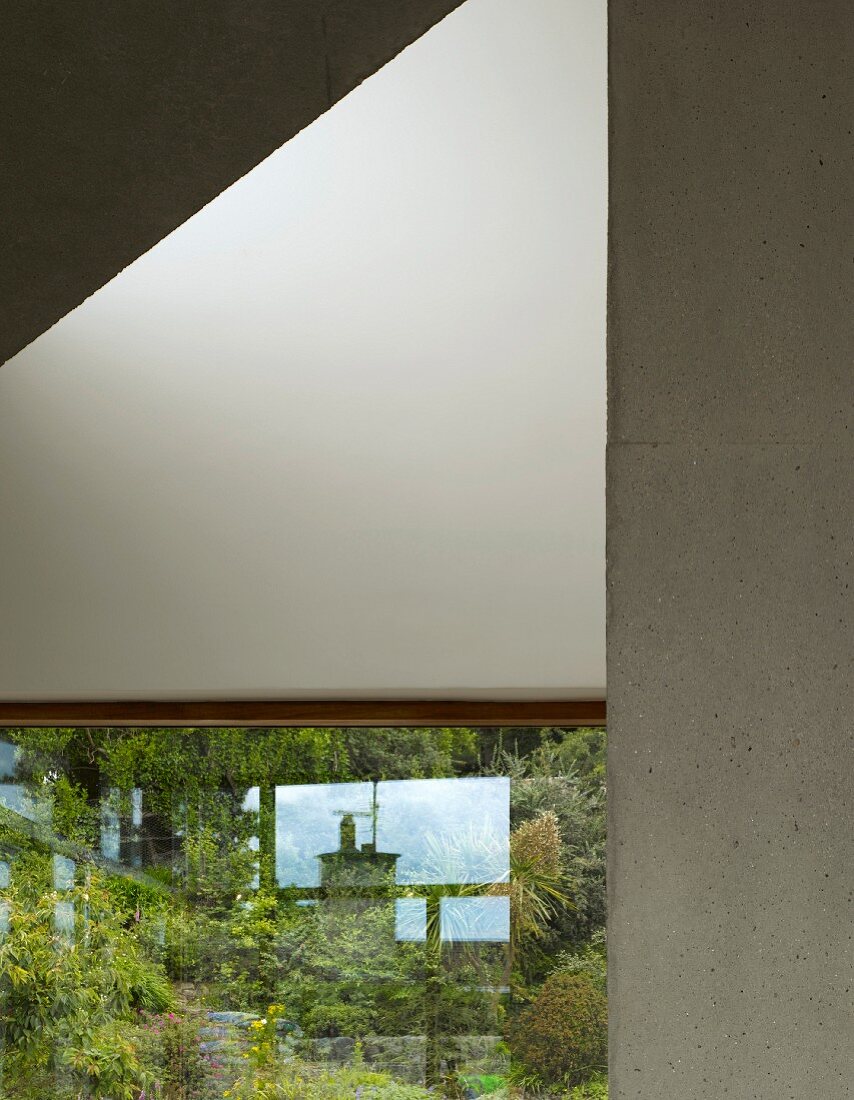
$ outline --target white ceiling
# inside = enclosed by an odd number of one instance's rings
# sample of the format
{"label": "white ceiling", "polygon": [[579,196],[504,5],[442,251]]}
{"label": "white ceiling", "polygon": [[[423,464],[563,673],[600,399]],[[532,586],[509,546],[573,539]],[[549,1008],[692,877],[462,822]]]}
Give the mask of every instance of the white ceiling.
{"label": "white ceiling", "polygon": [[606,113],[605,0],[471,0],[0,370],[0,696],[7,698],[382,697],[588,697],[604,693],[604,564]]}

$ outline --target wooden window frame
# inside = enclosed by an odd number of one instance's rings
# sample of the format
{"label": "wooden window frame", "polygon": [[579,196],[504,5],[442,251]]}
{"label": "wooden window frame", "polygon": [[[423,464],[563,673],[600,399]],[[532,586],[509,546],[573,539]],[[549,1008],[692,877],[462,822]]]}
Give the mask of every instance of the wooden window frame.
{"label": "wooden window frame", "polygon": [[47,726],[248,726],[451,727],[455,726],[540,727],[604,726],[607,720],[605,699],[580,700],[262,700],[158,701],[0,701],[0,727]]}

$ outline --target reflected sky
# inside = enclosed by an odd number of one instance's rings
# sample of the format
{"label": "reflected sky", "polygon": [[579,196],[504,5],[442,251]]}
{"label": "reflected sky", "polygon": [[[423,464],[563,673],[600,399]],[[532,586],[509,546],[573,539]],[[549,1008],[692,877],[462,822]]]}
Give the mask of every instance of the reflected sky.
{"label": "reflected sky", "polygon": [[426,938],[427,926],[427,915],[426,900],[422,898],[398,898],[395,903],[395,938],[399,941],[424,942]]}
{"label": "reflected sky", "polygon": [[76,866],[73,860],[55,853],[53,856],[53,881],[54,889],[59,891],[72,889],[74,885]]}
{"label": "reflected sky", "polygon": [[[509,871],[509,779],[502,777],[389,781],[377,783],[377,850],[399,854],[397,881],[401,885],[491,882],[506,879]],[[357,846],[373,841],[372,783],[353,783],[276,787],[276,874],[280,886],[317,887],[320,881],[317,855],[338,849],[341,817],[346,813],[354,814]]]}
{"label": "reflected sky", "polygon": [[440,932],[442,940],[449,942],[510,942],[510,909],[508,897],[447,897],[440,900]]}
{"label": "reflected sky", "polygon": [[372,826],[370,815],[373,784],[364,783],[281,786],[276,787],[276,875],[279,886],[317,887],[320,883],[320,868],[316,857],[320,854],[338,850],[341,817],[344,812],[367,816],[355,816],[357,846],[371,840]]}
{"label": "reflected sky", "polygon": [[[458,942],[508,943],[510,938],[510,909],[508,897],[446,897],[440,899],[440,936],[445,943]],[[397,941],[425,942],[427,934],[427,904],[424,898],[402,898],[396,900],[395,921],[395,933]]]}
{"label": "reflected sky", "polygon": [[0,805],[18,815],[32,821],[37,821],[40,817],[48,824],[51,816],[50,806],[42,801],[39,805],[28,790],[21,784],[0,783]]}

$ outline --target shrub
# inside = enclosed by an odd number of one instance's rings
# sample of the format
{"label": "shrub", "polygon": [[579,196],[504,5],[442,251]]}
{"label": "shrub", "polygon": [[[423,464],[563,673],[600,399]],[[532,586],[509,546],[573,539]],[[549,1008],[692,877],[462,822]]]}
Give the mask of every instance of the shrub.
{"label": "shrub", "polygon": [[514,1053],[524,1069],[550,1085],[559,1084],[571,1087],[581,1083],[595,1071],[604,1068],[607,1050],[607,1011],[606,998],[593,980],[587,975],[557,972],[548,978],[533,1003],[520,1016],[514,1033]]}
{"label": "shrub", "polygon": [[605,993],[607,982],[607,962],[604,929],[593,934],[589,943],[583,945],[580,951],[564,950],[557,955],[553,972],[586,975]]}
{"label": "shrub", "polygon": [[[18,856],[10,886],[3,890],[3,903],[7,917],[5,934],[0,939],[0,979],[2,983],[2,1024],[5,1035],[4,1086],[9,1094],[24,1100],[69,1092],[75,1096],[86,1094],[94,1100],[135,1100],[148,1078],[135,1050],[137,1007],[162,1008],[172,997],[170,986],[155,964],[147,963],[137,938],[112,909],[102,873],[90,865],[78,874],[82,881],[60,891],[53,888],[51,857],[43,852],[31,851]],[[56,1089],[45,1088],[55,1078]]]}
{"label": "shrub", "polygon": [[493,1074],[462,1074],[461,1079],[464,1086],[473,1089],[478,1096],[492,1096],[505,1088],[506,1080],[503,1075]]}
{"label": "shrub", "polygon": [[364,1090],[362,1094],[366,1100],[431,1100],[436,1095],[418,1085],[392,1082],[372,1089]]}
{"label": "shrub", "polygon": [[603,1074],[597,1074],[596,1076],[585,1083],[577,1086],[569,1091],[567,1100],[608,1100],[608,1088],[607,1075]]}
{"label": "shrub", "polygon": [[203,1020],[194,1015],[179,1015],[171,1013],[143,1017],[140,1053],[154,1079],[153,1096],[160,1100],[211,1100],[222,1095],[217,1069],[220,1063],[216,1055],[205,1051],[202,1034]]}

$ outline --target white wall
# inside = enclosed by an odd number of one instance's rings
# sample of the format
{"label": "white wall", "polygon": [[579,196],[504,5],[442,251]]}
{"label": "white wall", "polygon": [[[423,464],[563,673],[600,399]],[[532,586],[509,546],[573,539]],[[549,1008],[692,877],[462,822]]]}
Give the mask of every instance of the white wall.
{"label": "white wall", "polygon": [[606,124],[605,0],[471,0],[0,370],[0,693],[3,697],[446,696],[589,696],[604,690],[604,540]]}

